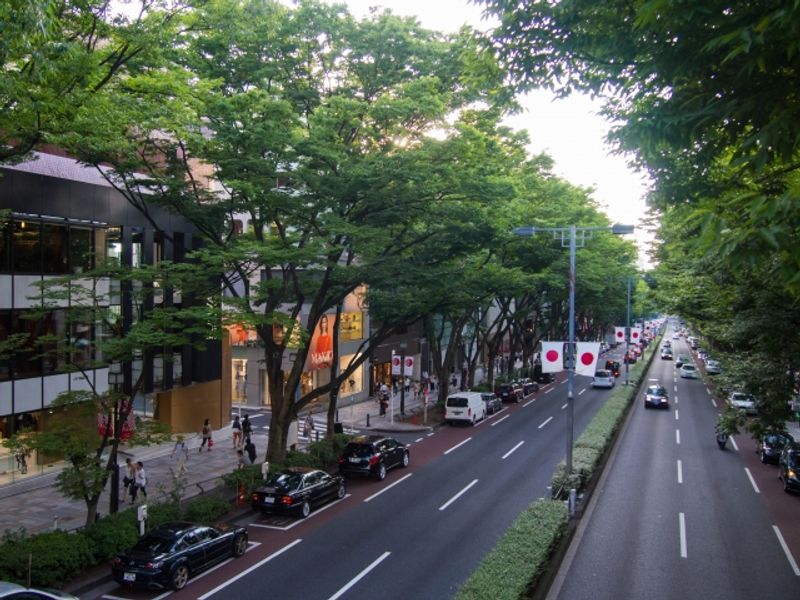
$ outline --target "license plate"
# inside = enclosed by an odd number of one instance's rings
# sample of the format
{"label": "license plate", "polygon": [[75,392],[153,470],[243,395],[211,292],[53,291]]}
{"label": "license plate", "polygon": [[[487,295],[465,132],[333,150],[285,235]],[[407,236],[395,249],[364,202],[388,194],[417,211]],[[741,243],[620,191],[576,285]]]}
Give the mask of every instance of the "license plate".
{"label": "license plate", "polygon": [[354,463],[359,463],[361,462],[359,458],[355,457],[349,457],[349,462]]}
{"label": "license plate", "polygon": [[462,414],[463,411],[459,411],[455,410],[454,409],[453,414],[458,415]]}
{"label": "license plate", "polygon": [[273,497],[264,497],[264,502],[267,504],[273,504],[275,500]]}
{"label": "license plate", "polygon": [[135,581],[136,577],[136,573],[125,572],[123,577],[124,581],[131,582]]}

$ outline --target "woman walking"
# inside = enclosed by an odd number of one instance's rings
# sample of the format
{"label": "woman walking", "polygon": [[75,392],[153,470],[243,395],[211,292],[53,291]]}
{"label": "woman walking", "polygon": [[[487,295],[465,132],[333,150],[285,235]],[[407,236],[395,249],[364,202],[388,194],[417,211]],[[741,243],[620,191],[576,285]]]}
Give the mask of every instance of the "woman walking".
{"label": "woman walking", "polygon": [[203,426],[201,430],[202,441],[200,447],[198,448],[198,452],[201,452],[203,447],[206,446],[208,451],[210,451],[213,444],[212,435],[212,430],[207,417],[204,421]]}

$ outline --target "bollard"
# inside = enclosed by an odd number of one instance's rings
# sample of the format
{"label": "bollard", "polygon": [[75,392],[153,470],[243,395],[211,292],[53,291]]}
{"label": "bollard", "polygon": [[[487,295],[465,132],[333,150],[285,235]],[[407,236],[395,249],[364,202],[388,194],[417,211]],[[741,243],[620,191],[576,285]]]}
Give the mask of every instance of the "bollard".
{"label": "bollard", "polygon": [[318,442],[319,442],[320,437],[320,433],[319,431],[315,431],[315,441]]}
{"label": "bollard", "polygon": [[53,520],[53,529],[54,531],[58,530],[59,526],[58,528],[59,517],[57,516],[55,516]]}
{"label": "bollard", "polygon": [[570,517],[574,517],[576,509],[576,489],[572,488],[569,493],[569,513]]}
{"label": "bollard", "polygon": [[339,413],[338,408],[335,413],[335,422],[339,422]]}
{"label": "bollard", "polygon": [[367,413],[366,418],[366,427],[370,427],[370,415],[371,414]]}
{"label": "bollard", "polygon": [[552,490],[552,486],[547,486],[546,490],[547,492],[547,498],[552,499],[553,497]]}

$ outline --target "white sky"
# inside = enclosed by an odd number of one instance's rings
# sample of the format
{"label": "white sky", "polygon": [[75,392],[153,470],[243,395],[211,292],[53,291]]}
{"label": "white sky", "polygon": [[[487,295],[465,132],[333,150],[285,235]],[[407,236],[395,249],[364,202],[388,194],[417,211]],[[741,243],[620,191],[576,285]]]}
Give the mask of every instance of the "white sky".
{"label": "white sky", "polygon": [[[645,249],[652,241],[652,236],[643,229],[639,221],[645,217],[646,178],[629,168],[624,157],[611,154],[605,138],[610,126],[598,113],[600,107],[586,96],[574,95],[564,100],[555,100],[550,92],[542,90],[528,94],[520,99],[525,112],[508,119],[507,124],[515,129],[528,131],[531,142],[529,147],[531,154],[545,152],[555,160],[554,173],[574,184],[595,189],[594,198],[613,222],[637,225],[635,238],[640,248],[639,266],[645,268],[650,267]],[[481,20],[481,8],[462,0],[337,0],[345,3],[356,17],[365,17],[370,6],[384,7],[399,15],[416,16],[423,27],[440,31],[456,31],[462,24],[467,23],[479,30],[489,30],[490,24]]]}

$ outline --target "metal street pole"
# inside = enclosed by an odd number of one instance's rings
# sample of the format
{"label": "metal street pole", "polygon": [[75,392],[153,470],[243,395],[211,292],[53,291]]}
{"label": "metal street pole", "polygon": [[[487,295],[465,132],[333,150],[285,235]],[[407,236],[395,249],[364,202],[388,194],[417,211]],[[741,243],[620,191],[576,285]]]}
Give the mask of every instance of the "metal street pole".
{"label": "metal street pole", "polygon": [[569,229],[569,248],[570,254],[569,265],[569,333],[567,354],[568,362],[567,419],[566,430],[567,428],[566,469],[567,473],[571,474],[573,470],[572,456],[573,450],[574,398],[574,373],[575,359],[574,354],[575,328],[574,319],[575,281],[576,229],[573,224]]}
{"label": "metal street pole", "polygon": [[631,298],[631,278],[629,277],[627,281],[627,303],[626,326],[626,344],[625,377],[625,385],[629,386],[629,360],[627,360],[630,347],[631,324],[630,320]]}
{"label": "metal street pole", "polygon": [[400,343],[401,354],[400,377],[401,392],[400,411],[401,416],[405,416],[405,369],[406,347],[405,343]]}

